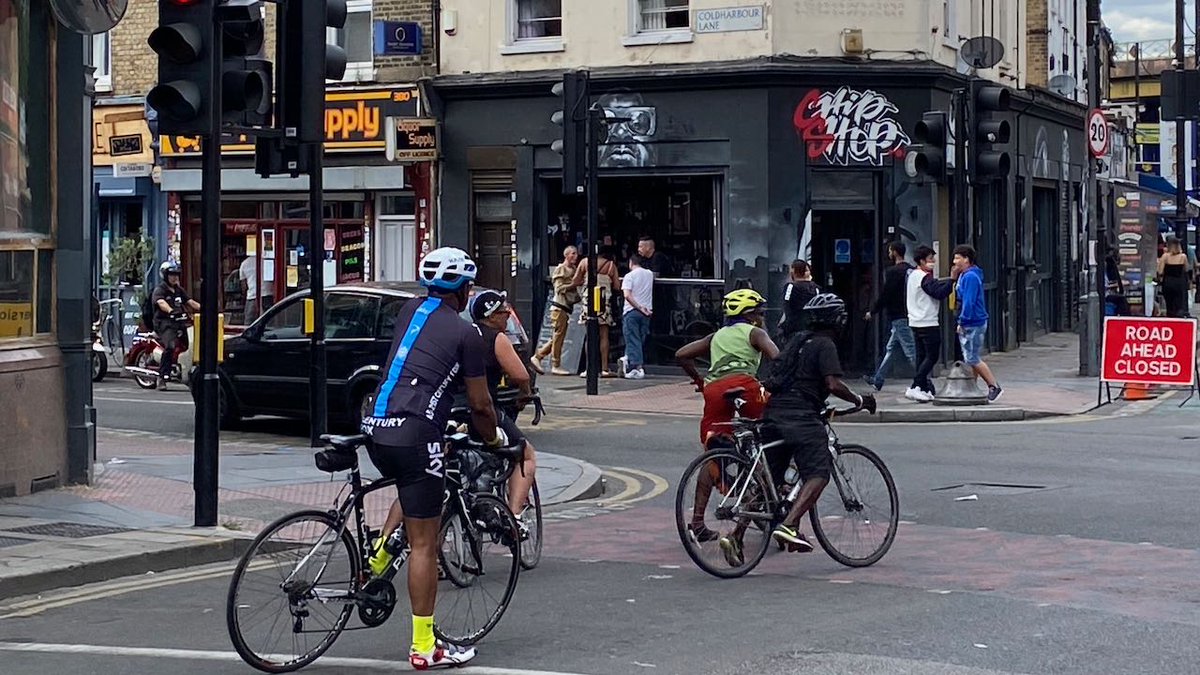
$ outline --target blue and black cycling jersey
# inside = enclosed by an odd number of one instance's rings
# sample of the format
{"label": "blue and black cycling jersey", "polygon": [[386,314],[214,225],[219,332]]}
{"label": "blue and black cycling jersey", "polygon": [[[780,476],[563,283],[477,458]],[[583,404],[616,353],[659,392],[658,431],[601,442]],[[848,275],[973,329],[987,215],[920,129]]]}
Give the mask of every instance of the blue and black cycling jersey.
{"label": "blue and black cycling jersey", "polygon": [[371,413],[363,422],[377,442],[400,446],[410,446],[439,440],[448,421],[456,392],[466,378],[485,377],[487,348],[477,328],[462,319],[457,311],[436,297],[410,299],[396,318],[395,335]]}

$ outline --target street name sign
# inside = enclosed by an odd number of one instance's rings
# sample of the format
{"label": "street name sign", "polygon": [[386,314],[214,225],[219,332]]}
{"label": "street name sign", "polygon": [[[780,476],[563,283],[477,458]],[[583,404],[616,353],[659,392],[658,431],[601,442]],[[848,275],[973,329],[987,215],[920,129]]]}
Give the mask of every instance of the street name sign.
{"label": "street name sign", "polygon": [[695,32],[700,33],[713,33],[762,30],[765,28],[765,16],[764,5],[753,6],[703,9],[695,9]]}
{"label": "street name sign", "polygon": [[1156,385],[1193,386],[1196,358],[1196,322],[1191,319],[1110,316],[1105,319],[1102,349],[1102,364],[1101,381]]}

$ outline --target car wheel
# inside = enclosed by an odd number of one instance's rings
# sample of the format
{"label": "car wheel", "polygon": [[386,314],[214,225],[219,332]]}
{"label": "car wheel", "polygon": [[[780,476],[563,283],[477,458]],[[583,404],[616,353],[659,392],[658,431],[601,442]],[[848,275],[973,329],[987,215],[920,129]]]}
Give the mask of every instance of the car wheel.
{"label": "car wheel", "polygon": [[91,351],[91,378],[93,382],[98,382],[104,379],[107,373],[108,367],[108,361],[107,354],[101,352]]}
{"label": "car wheel", "polygon": [[218,385],[218,407],[219,425],[221,429],[227,430],[236,428],[242,420],[242,418],[224,384]]}
{"label": "car wheel", "polygon": [[375,394],[377,387],[376,383],[375,382],[365,383],[356,388],[354,396],[352,397],[350,409],[351,413],[350,420],[353,424],[355,429],[359,428],[363,419],[371,415],[375,400]]}

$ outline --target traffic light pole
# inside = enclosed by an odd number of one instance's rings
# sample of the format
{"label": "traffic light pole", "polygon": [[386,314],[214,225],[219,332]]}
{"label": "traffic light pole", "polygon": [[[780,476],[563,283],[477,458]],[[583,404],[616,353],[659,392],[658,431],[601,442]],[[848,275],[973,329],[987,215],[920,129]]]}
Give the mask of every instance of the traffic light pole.
{"label": "traffic light pole", "polygon": [[310,291],[313,302],[313,332],[310,338],[310,440],[312,448],[323,446],[320,436],[326,433],[327,402],[326,369],[324,269],[325,259],[323,212],[323,147],[321,143],[308,144],[310,187]]}
{"label": "traffic light pole", "polygon": [[1187,202],[1186,179],[1190,167],[1186,165],[1186,128],[1191,123],[1190,116],[1184,116],[1182,112],[1185,108],[1189,93],[1186,88],[1184,74],[1186,63],[1184,39],[1185,0],[1176,0],[1175,5],[1175,68],[1179,84],[1180,100],[1178,107],[1181,115],[1174,122],[1175,126],[1176,198],[1176,212],[1175,235],[1183,245],[1186,254],[1187,248]]}
{"label": "traffic light pole", "polygon": [[586,193],[587,215],[587,236],[589,256],[587,279],[587,367],[586,390],[587,395],[598,395],[598,386],[601,364],[599,314],[601,309],[598,305],[597,287],[599,243],[598,224],[599,215],[598,192],[598,166],[599,144],[598,133],[603,112],[599,106],[590,106],[587,111],[586,147],[587,167],[587,186]]}
{"label": "traffic light pole", "polygon": [[968,107],[969,89],[958,89],[953,93],[955,152],[955,168],[953,176],[952,198],[954,213],[953,245],[968,243],[973,228],[969,225],[970,211],[968,180],[968,119]]}
{"label": "traffic light pole", "polygon": [[[213,57],[210,61],[212,70],[211,85],[206,98],[210,120],[208,133],[202,136],[202,263],[200,349],[200,395],[195,412],[194,486],[194,524],[198,527],[216,527],[218,514],[219,433],[219,381],[217,371],[218,341],[222,339],[218,324],[219,295],[222,281],[220,268],[222,227],[220,220],[221,192],[221,141],[222,93],[220,85],[223,65],[221,59]],[[212,54],[222,54],[222,33],[219,24],[213,32]]]}

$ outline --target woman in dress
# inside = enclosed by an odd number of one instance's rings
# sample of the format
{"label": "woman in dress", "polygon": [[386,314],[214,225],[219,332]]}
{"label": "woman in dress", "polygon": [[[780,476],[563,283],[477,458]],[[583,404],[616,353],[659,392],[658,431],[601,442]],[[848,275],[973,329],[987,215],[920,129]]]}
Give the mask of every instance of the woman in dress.
{"label": "woman in dress", "polygon": [[1188,267],[1188,259],[1179,240],[1172,236],[1167,239],[1165,252],[1158,260],[1158,276],[1168,317],[1185,318],[1189,316],[1189,309],[1187,305],[1187,300],[1189,288]]}

